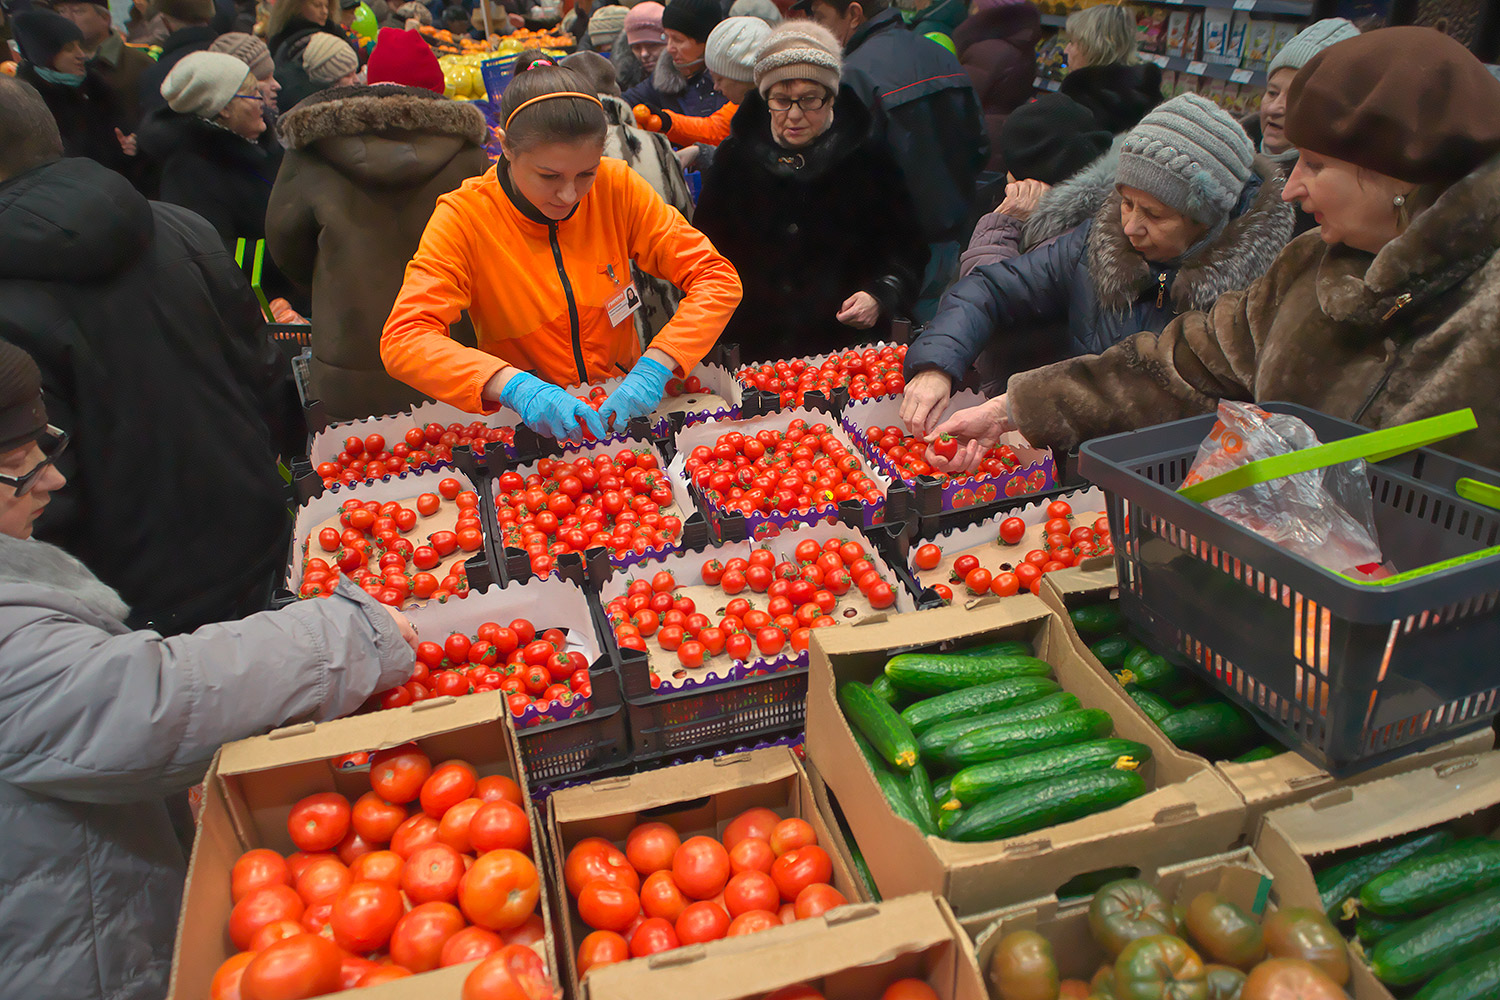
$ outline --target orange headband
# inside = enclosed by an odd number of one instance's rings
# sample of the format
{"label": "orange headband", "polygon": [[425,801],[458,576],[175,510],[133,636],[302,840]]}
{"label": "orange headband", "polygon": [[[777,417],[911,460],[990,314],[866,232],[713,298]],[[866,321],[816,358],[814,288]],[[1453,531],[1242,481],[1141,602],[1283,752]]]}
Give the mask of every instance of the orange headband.
{"label": "orange headband", "polygon": [[545,100],[557,98],[577,98],[589,100],[602,108],[602,103],[597,96],[576,92],[555,92],[538,96],[525,101],[515,108],[507,118],[504,127],[508,130],[511,123],[517,114],[529,106]]}

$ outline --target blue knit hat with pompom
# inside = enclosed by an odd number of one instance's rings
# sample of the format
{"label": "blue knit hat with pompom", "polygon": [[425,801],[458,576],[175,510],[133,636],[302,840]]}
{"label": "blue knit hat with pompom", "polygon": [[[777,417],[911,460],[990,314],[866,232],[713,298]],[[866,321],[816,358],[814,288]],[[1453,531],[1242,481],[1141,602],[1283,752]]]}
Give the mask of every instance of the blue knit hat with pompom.
{"label": "blue knit hat with pompom", "polygon": [[1197,94],[1183,94],[1158,106],[1129,131],[1122,144],[1115,184],[1139,189],[1201,224],[1212,227],[1222,222],[1237,204],[1252,173],[1255,149],[1242,127],[1221,108]]}

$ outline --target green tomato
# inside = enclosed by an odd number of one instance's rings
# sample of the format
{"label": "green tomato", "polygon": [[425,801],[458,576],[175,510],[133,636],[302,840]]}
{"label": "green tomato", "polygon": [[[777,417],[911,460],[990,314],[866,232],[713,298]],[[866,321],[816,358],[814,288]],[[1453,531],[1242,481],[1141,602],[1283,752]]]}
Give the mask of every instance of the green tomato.
{"label": "green tomato", "polygon": [[1150,883],[1137,879],[1122,879],[1103,886],[1091,901],[1088,918],[1091,932],[1096,942],[1113,958],[1130,942],[1143,937],[1178,934],[1179,925],[1171,903]]}
{"label": "green tomato", "polygon": [[1198,954],[1182,939],[1171,935],[1157,935],[1137,939],[1126,946],[1117,959],[1115,966],[1115,988],[1120,1000],[1208,1000],[1208,987],[1204,964]]}

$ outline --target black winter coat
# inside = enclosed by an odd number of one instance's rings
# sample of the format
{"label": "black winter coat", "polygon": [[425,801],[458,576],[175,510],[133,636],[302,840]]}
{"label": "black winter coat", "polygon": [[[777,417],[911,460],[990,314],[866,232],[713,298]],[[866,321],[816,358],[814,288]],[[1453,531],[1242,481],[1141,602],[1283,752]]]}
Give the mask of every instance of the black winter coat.
{"label": "black winter coat", "polygon": [[289,528],[284,492],[265,416],[270,409],[273,377],[286,367],[269,341],[252,291],[210,225],[178,206],[148,202],[122,178],[89,160],[68,157],[25,172],[0,185],[0,336],[30,352],[41,368],[49,418],[74,436],[58,465],[69,480],[37,522],[37,534],[80,558],[132,606],[132,622],[174,632],[263,609],[274,571],[285,563]]}
{"label": "black winter coat", "polygon": [[999,134],[1010,113],[1031,99],[1036,67],[1036,45],[1040,38],[1040,18],[1035,6],[1029,3],[987,9],[968,17],[952,33],[960,63],[968,74],[982,105],[990,148],[987,169],[1002,174],[1007,170],[999,143]]}
{"label": "black winter coat", "polygon": [[[908,314],[929,256],[898,168],[886,146],[871,133],[871,116],[855,93],[844,87],[835,102],[833,126],[806,151],[798,154],[775,145],[771,135],[769,110],[760,95],[752,93],[732,118],[731,135],[719,146],[714,165],[706,177],[693,222],[735,266],[744,288],[741,303],[724,331],[723,338],[740,344],[744,361],[822,354],[889,335],[892,316]],[[860,331],[836,321],[842,302],[859,290],[871,293],[883,306],[875,327]]]}
{"label": "black winter coat", "polygon": [[1085,106],[1093,113],[1101,128],[1115,134],[1123,133],[1134,127],[1143,116],[1163,101],[1161,69],[1153,63],[1144,62],[1135,65],[1117,64],[1081,67],[1066,74],[1059,91]]}
{"label": "black winter coat", "polygon": [[167,106],[160,89],[173,67],[190,53],[207,50],[219,33],[212,26],[189,26],[171,33],[162,43],[162,51],[154,66],[148,67],[142,72],[139,83],[139,110],[143,117],[158,108]]}
{"label": "black winter coat", "polygon": [[347,38],[335,24],[317,24],[300,17],[294,17],[285,29],[271,40],[268,46],[273,56],[274,76],[281,88],[277,101],[280,114],[285,114],[307,97],[329,88],[332,84],[315,81],[308,75],[303,65],[303,54],[308,42],[315,33],[331,34],[347,42]]}
{"label": "black winter coat", "polygon": [[891,7],[858,27],[845,46],[843,80],[875,114],[875,132],[889,144],[906,179],[927,243],[966,239],[976,177],[988,159],[989,151],[980,102],[967,74],[952,53],[929,40],[909,32],[898,11]]}
{"label": "black winter coat", "polygon": [[106,83],[93,67],[86,69],[84,82],[76,88],[43,80],[30,64],[22,64],[15,75],[37,89],[57,123],[62,137],[65,156],[86,157],[128,177],[134,177],[135,166],[131,158],[125,155],[114,132],[116,127],[129,128],[124,110]]}
{"label": "black winter coat", "polygon": [[1120,195],[1112,192],[1094,217],[1056,239],[1019,256],[975,269],[947,292],[933,321],[910,346],[905,360],[908,378],[925,369],[938,369],[958,381],[984,348],[994,346],[999,364],[1014,373],[1073,356],[1098,354],[1139,331],[1159,331],[1182,312],[1209,309],[1221,293],[1246,288],[1265,272],[1291,237],[1292,210],[1281,198],[1283,183],[1274,163],[1257,156],[1254,176],[1232,218],[1218,235],[1171,264],[1149,262],[1133,249],[1120,223]]}

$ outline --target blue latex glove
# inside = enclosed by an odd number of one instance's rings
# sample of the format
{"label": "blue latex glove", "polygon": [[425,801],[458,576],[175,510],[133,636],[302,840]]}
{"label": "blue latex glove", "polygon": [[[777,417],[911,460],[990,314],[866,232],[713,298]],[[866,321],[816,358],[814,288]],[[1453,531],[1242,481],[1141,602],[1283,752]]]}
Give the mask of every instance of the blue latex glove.
{"label": "blue latex glove", "polygon": [[560,441],[583,440],[580,425],[592,431],[597,440],[608,436],[601,415],[586,403],[557,386],[546,382],[528,373],[519,372],[504,385],[499,402],[517,412],[523,423],[539,433]]}
{"label": "blue latex glove", "polygon": [[600,408],[599,413],[606,427],[612,427],[615,433],[622,432],[629,420],[652,413],[660,402],[672,373],[669,369],[653,359],[642,356],[628,374]]}

